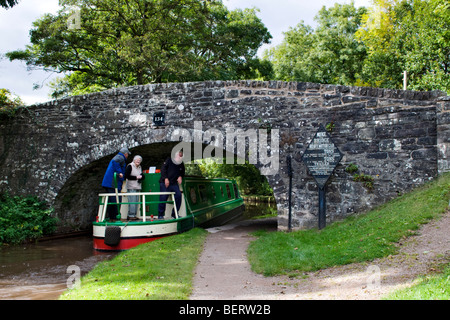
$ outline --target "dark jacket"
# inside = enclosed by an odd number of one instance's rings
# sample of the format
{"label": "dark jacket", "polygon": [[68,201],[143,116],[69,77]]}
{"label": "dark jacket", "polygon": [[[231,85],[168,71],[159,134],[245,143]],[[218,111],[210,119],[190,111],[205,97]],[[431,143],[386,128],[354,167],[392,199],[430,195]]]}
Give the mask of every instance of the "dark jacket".
{"label": "dark jacket", "polygon": [[161,170],[161,174],[160,183],[164,182],[165,179],[168,178],[171,185],[173,184],[177,184],[177,180],[179,176],[184,177],[185,175],[185,167],[183,161],[179,164],[175,164],[170,157],[165,160],[165,161],[162,166]]}
{"label": "dark jacket", "polygon": [[[114,172],[118,173],[116,174],[122,173],[125,177],[126,159],[125,155],[119,152],[110,162],[107,169],[102,182],[102,187],[113,188],[115,188],[113,180],[114,178]],[[124,180],[124,178],[119,178],[118,176],[118,189],[121,190],[122,188],[122,184]]]}

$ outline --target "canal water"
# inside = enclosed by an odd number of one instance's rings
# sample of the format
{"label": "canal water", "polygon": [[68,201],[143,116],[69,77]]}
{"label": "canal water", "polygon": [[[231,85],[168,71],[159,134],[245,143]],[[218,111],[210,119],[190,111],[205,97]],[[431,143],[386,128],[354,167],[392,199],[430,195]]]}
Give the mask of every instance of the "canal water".
{"label": "canal water", "polygon": [[0,247],[0,299],[23,300],[57,299],[62,292],[67,289],[67,283],[73,285],[76,276],[85,274],[89,271],[99,262],[112,257],[115,253],[104,253],[93,250],[92,236],[81,236],[56,240],[45,241],[34,244],[30,244],[14,246],[6,246]]}
{"label": "canal water", "polygon": [[[87,274],[97,263],[111,258],[117,253],[100,252],[93,250],[92,236],[79,236],[70,238],[46,241],[30,244],[14,246],[0,246],[0,300],[49,300],[56,299],[67,289],[68,285],[73,285],[73,280],[75,276]],[[258,204],[246,203],[246,211],[241,219],[248,219],[256,215],[266,214],[276,212],[276,204]]]}

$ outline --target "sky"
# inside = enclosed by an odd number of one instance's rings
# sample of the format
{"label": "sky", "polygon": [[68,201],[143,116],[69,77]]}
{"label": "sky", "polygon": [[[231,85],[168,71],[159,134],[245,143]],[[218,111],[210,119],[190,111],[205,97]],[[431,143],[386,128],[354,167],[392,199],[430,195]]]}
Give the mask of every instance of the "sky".
{"label": "sky", "polygon": [[[2,55],[7,52],[24,48],[29,42],[29,31],[32,27],[32,23],[44,14],[49,13],[55,14],[59,10],[58,0],[20,0],[17,5],[9,9],[0,8],[0,88],[5,88],[21,98],[24,103],[28,105],[52,100],[49,97],[50,89],[47,84],[59,75],[53,72],[46,72],[39,70],[28,70],[24,62],[17,61],[11,62]],[[259,8],[258,16],[266,26],[273,37],[271,43],[262,47],[259,52],[282,43],[284,32],[288,31],[290,27],[294,27],[302,21],[308,25],[315,27],[314,17],[323,6],[332,7],[335,3],[346,4],[351,3],[352,0],[222,0],[229,10],[249,8]],[[371,0],[353,0],[353,1],[356,7],[371,5]],[[32,89],[38,84],[39,89]]]}

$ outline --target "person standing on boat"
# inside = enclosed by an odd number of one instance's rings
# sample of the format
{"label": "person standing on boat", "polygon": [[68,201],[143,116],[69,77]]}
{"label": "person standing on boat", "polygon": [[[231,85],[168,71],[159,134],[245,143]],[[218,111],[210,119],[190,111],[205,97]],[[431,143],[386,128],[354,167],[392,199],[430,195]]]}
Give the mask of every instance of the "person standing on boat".
{"label": "person standing on boat", "polygon": [[[181,192],[179,186],[181,184],[185,174],[185,167],[183,161],[183,151],[179,151],[175,153],[174,158],[168,157],[161,167],[160,190],[162,192],[175,192],[175,204],[178,212],[180,210],[182,197]],[[166,207],[166,203],[159,203],[158,210],[158,219],[163,219],[164,217]],[[161,195],[159,200],[164,202],[168,200],[169,195]],[[172,218],[175,218],[175,214],[173,209],[172,214]]]}
{"label": "person standing on boat", "polygon": [[[121,148],[119,152],[110,162],[105,173],[102,183],[102,187],[104,187],[107,193],[116,194],[116,187],[114,181],[114,173],[117,173],[117,192],[121,191],[124,178],[126,165],[126,161],[128,157],[131,153],[126,147]],[[107,210],[108,216],[110,220],[115,220],[118,213],[118,205],[108,205]],[[117,201],[116,197],[113,195],[108,198],[108,203],[116,203]],[[119,202],[121,201],[121,197],[119,197]]]}
{"label": "person standing on boat", "polygon": [[[141,184],[145,177],[142,173],[142,168],[141,166],[142,158],[140,155],[136,155],[131,163],[127,165],[125,172],[125,179],[127,179],[126,187],[128,193],[133,193],[138,192],[142,189]],[[136,214],[138,205],[135,203],[139,201],[139,196],[134,195],[128,197],[130,203],[128,213],[128,220],[137,220]]]}

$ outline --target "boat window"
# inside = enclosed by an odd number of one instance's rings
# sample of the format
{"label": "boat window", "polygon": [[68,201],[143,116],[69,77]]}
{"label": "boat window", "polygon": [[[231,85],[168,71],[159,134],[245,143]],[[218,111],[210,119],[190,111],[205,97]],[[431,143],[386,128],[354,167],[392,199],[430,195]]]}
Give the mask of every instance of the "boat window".
{"label": "boat window", "polygon": [[223,188],[224,187],[220,186],[221,196],[224,197],[224,193]]}
{"label": "boat window", "polygon": [[200,185],[198,186],[200,197],[200,201],[205,202],[203,201],[207,201],[207,194],[205,185]]}
{"label": "boat window", "polygon": [[197,199],[196,195],[195,190],[192,186],[190,189],[190,197],[193,204],[196,204],[197,203]]}
{"label": "boat window", "polygon": [[211,189],[212,195],[214,199],[216,198],[216,194],[214,186],[212,184]]}
{"label": "boat window", "polygon": [[239,196],[238,189],[236,183],[233,184],[235,196],[236,200]]}
{"label": "boat window", "polygon": [[228,183],[226,186],[227,191],[228,199],[231,199],[231,191]]}

